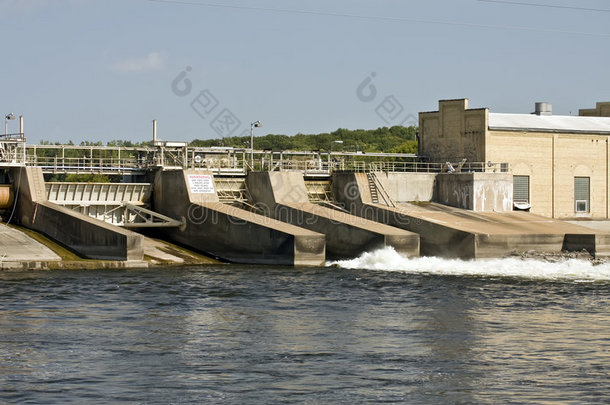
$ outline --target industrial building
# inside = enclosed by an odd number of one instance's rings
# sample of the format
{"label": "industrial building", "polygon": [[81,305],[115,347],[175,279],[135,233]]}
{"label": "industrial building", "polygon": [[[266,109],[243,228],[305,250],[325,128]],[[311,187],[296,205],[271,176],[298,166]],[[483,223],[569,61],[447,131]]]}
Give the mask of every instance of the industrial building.
{"label": "industrial building", "polygon": [[514,209],[526,209],[533,213],[560,219],[610,219],[610,192],[609,185],[610,153],[608,141],[610,133],[610,103],[597,103],[596,108],[579,110],[579,116],[562,116],[552,115],[552,107],[546,103],[536,103],[534,112],[530,114],[491,113],[488,108],[468,109],[468,99],[439,100],[439,111],[419,113],[420,137],[420,153],[428,157],[431,162],[460,162],[465,159],[470,162],[501,163],[503,168],[513,174],[513,197]]}

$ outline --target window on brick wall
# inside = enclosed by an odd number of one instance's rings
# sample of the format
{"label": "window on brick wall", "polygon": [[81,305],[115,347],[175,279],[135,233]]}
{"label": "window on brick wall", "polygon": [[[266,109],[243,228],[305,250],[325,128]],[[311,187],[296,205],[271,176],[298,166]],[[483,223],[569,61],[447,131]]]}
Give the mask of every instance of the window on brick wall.
{"label": "window on brick wall", "polygon": [[530,201],[529,184],[530,176],[514,175],[513,178],[513,201],[517,203],[529,203]]}
{"label": "window on brick wall", "polygon": [[574,190],[575,208],[575,212],[580,213],[585,213],[590,212],[590,177],[574,177]]}

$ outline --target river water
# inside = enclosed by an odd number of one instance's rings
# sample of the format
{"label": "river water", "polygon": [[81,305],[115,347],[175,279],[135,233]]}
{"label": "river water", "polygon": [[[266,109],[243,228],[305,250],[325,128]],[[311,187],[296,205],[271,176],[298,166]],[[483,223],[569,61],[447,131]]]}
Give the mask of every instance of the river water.
{"label": "river water", "polygon": [[572,261],[558,264],[510,259],[470,262],[429,259],[404,259],[388,249],[323,268],[296,269],[287,267],[218,265],[204,267],[139,270],[0,272],[0,403],[143,403],[154,404],[189,403],[550,403],[610,403],[610,265],[591,266],[587,261]]}

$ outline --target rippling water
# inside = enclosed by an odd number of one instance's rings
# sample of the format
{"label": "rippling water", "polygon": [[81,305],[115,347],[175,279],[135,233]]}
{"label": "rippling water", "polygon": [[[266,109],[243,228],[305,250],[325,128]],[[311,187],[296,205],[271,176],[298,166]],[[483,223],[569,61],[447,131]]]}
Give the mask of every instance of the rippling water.
{"label": "rippling water", "polygon": [[[383,252],[375,259],[366,257],[334,267],[306,269],[221,265],[198,268],[110,271],[65,271],[0,273],[0,403],[273,403],[282,402],[327,403],[405,402],[412,403],[610,403],[610,277],[605,276],[606,267],[580,262],[552,265],[539,262],[508,261],[470,262],[392,258],[392,252]],[[371,269],[349,269],[344,267],[367,267]]]}

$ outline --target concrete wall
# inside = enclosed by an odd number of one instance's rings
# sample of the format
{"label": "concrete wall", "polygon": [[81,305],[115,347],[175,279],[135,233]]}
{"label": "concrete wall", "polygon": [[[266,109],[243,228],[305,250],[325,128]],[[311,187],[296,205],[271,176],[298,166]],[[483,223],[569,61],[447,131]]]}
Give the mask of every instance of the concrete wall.
{"label": "concrete wall", "polygon": [[210,172],[190,170],[158,171],[154,182],[153,203],[155,211],[177,219],[182,218],[185,222],[184,228],[162,230],[163,234],[172,240],[198,250],[232,262],[247,263],[301,265],[319,266],[325,263],[325,241],[323,235],[247,211],[218,202],[218,197],[214,189],[198,188],[191,181],[193,177],[208,176],[213,178]]}
{"label": "concrete wall", "polygon": [[394,202],[433,201],[435,197],[436,179],[436,174],[430,173],[390,173],[385,174],[388,193]]}
{"label": "concrete wall", "polygon": [[392,246],[397,252],[412,257],[419,256],[419,237],[412,233],[368,220],[359,216],[354,216],[348,213],[310,203],[302,172],[250,172],[247,179],[248,189],[259,207],[265,207],[267,215],[282,221],[326,235],[326,242],[327,258],[334,259],[353,258],[365,251],[369,251],[386,246]]}
{"label": "concrete wall", "polygon": [[87,258],[107,260],[143,260],[143,237],[136,233],[104,223],[47,201],[42,170],[36,167],[26,167],[13,170],[13,176],[16,186],[19,190],[18,195],[17,217],[22,225],[45,234],[51,238]]}
{"label": "concrete wall", "polygon": [[361,214],[372,220],[378,221],[386,224],[413,232],[420,236],[420,252],[421,256],[431,256],[451,258],[472,259],[477,257],[477,246],[476,235],[470,232],[454,228],[449,224],[441,224],[426,220],[412,213],[407,209],[400,208],[386,207],[378,205],[368,205],[362,210]]}
{"label": "concrete wall", "polygon": [[[410,202],[429,202],[433,201],[456,207],[480,212],[491,211],[499,212],[512,211],[513,183],[511,173],[476,173],[446,173],[442,174],[428,173],[377,173],[377,177],[389,194],[393,201],[397,203]],[[360,182],[356,179],[358,190],[368,194],[368,189],[364,188],[364,178]],[[339,177],[332,181],[338,184],[343,184]],[[335,192],[341,195],[343,191],[339,188]]]}
{"label": "concrete wall", "polygon": [[513,182],[511,173],[453,173],[449,174],[437,174],[437,196],[436,201],[449,206],[480,212],[505,212],[512,211],[513,195]]}
{"label": "concrete wall", "polygon": [[49,202],[39,202],[34,208],[35,212],[30,221],[26,215],[22,216],[22,225],[45,234],[54,240],[66,246],[86,258],[102,260],[143,260],[143,236],[105,223],[85,216]]}
{"label": "concrete wall", "polygon": [[345,206],[346,210],[353,213],[360,212],[364,205],[372,203],[372,201],[368,187],[368,181],[365,173],[333,173],[331,186],[334,199]]}
{"label": "concrete wall", "polygon": [[287,172],[250,172],[247,177],[246,182],[249,191],[259,207],[265,210],[268,216],[275,217],[273,211],[278,203],[309,203],[309,199],[302,172]]}

